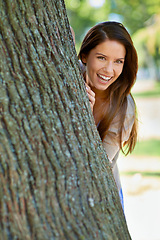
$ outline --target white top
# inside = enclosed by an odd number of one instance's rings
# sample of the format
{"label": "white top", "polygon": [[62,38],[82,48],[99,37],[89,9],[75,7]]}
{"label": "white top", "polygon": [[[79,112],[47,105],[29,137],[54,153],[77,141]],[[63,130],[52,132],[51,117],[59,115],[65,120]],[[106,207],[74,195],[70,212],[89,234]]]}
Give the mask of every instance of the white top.
{"label": "white top", "polygon": [[[113,170],[113,174],[119,191],[121,189],[121,185],[120,181],[119,174],[117,166],[117,161],[119,154],[120,150],[119,141],[119,132],[118,134],[119,126],[119,114],[117,114],[113,120],[109,129],[109,131],[107,135],[105,137],[103,141],[103,145],[105,149],[108,156],[108,158],[111,163]],[[135,117],[135,105],[131,95],[128,95],[127,99],[128,101],[125,119],[124,124],[124,128],[122,131],[122,142],[127,141],[129,138],[133,125]]]}

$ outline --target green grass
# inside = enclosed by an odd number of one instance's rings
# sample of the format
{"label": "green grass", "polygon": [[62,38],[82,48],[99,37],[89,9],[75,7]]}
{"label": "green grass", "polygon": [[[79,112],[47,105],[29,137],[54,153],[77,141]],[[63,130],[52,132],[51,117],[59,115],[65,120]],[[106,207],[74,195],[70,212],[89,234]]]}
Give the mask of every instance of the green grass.
{"label": "green grass", "polygon": [[[148,139],[150,140],[141,141],[137,142],[136,146],[132,154],[142,156],[160,156],[160,139]],[[137,93],[135,93],[132,95],[136,98],[137,97],[149,97],[147,98],[154,97],[160,97],[160,82],[156,82],[154,87],[155,88],[150,90]]]}
{"label": "green grass", "polygon": [[160,172],[156,171],[158,172],[154,172],[142,171],[124,171],[126,172],[121,172],[121,176],[123,173],[123,175],[127,175],[132,176],[138,173],[145,177],[160,177]]}
{"label": "green grass", "polygon": [[152,89],[150,90],[137,93],[133,93],[133,95],[135,98],[138,97],[160,97],[160,82],[156,82],[155,85],[154,89]]}
{"label": "green grass", "polygon": [[160,156],[160,139],[148,139],[150,140],[141,141],[137,142],[136,146],[133,152],[132,151],[132,155],[143,156]]}

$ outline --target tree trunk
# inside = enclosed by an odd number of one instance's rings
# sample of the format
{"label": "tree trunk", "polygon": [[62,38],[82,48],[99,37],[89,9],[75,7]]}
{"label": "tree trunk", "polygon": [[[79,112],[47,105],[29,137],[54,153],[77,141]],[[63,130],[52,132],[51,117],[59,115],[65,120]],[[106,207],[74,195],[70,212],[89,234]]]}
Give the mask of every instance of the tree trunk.
{"label": "tree trunk", "polygon": [[112,239],[124,240],[130,238],[110,166],[95,126],[79,67],[63,0],[0,0],[0,54],[1,58],[0,71],[0,202],[0,240],[12,239],[25,240],[34,239],[39,240],[62,239]]}

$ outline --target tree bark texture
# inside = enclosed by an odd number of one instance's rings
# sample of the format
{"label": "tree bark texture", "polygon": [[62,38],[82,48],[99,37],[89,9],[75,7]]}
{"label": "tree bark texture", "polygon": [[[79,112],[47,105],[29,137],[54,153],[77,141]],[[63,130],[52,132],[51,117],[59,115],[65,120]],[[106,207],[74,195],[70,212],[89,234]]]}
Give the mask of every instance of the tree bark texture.
{"label": "tree bark texture", "polygon": [[35,239],[39,240],[52,239],[64,240],[81,239],[113,239],[124,240],[130,238],[110,166],[96,129],[81,75],[63,0],[0,0],[0,132],[0,239],[27,240]]}

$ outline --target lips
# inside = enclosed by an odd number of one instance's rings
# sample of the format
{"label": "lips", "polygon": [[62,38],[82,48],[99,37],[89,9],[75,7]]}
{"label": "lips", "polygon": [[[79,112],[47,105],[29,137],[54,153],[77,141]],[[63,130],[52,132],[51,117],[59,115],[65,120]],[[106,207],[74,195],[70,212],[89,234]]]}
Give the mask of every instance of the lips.
{"label": "lips", "polygon": [[103,81],[107,82],[111,80],[113,78],[109,76],[100,75],[102,74],[97,74],[98,77]]}

